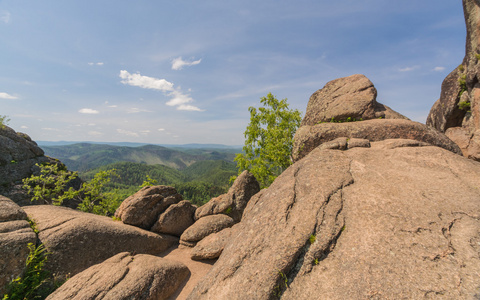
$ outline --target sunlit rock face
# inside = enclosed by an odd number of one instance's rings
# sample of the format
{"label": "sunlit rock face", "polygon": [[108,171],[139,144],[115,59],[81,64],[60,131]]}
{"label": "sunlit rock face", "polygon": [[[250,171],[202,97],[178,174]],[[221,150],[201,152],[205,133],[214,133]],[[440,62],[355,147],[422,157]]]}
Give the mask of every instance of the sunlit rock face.
{"label": "sunlit rock face", "polygon": [[431,110],[427,119],[427,124],[443,132],[459,146],[466,157],[480,161],[480,75],[480,6],[479,1],[471,0],[463,0],[463,5],[467,32],[466,45],[466,52],[462,64],[450,73],[445,79],[442,85],[440,99],[436,101]]}

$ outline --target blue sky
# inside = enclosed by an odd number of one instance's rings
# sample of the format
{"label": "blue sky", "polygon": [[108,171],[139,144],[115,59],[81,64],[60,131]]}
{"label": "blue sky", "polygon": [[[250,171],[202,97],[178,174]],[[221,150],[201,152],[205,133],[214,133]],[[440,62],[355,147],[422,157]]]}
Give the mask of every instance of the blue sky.
{"label": "blue sky", "polygon": [[11,128],[31,135],[34,140],[53,141],[123,141],[162,144],[213,143],[232,145],[243,145],[243,133],[249,121],[248,106],[259,106],[259,98],[271,92],[280,99],[288,98],[289,107],[305,111],[310,95],[331,80],[359,73],[367,76],[378,89],[378,101],[416,121],[424,122],[431,107],[438,98],[442,81],[463,60],[466,34],[461,1],[415,0],[390,1],[384,0],[349,1],[301,0],[297,1],[271,0],[254,1],[246,0],[108,1],[50,1],[0,0],[0,115],[9,115]]}

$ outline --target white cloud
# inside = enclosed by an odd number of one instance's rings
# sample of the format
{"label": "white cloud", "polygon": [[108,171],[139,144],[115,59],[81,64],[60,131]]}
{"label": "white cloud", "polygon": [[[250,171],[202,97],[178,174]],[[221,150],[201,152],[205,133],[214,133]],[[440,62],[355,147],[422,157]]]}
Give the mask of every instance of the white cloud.
{"label": "white cloud", "polygon": [[133,113],[148,112],[154,112],[149,110],[137,108],[129,108],[128,110],[127,108],[127,113]]}
{"label": "white cloud", "polygon": [[139,137],[138,133],[136,133],[134,132],[121,129],[117,129],[117,132],[121,134],[127,135],[128,136]]}
{"label": "white cloud", "polygon": [[6,11],[2,11],[1,13],[0,11],[0,21],[6,23],[6,24],[10,22],[10,13]]}
{"label": "white cloud", "polygon": [[24,125],[23,125],[19,128],[24,129],[28,129],[28,127]]}
{"label": "white cloud", "polygon": [[99,114],[99,111],[92,109],[88,108],[85,108],[81,109],[77,112],[84,114]]}
{"label": "white cloud", "polygon": [[96,131],[90,131],[89,130],[88,135],[93,136],[99,136],[103,135],[103,133]]}
{"label": "white cloud", "polygon": [[105,64],[103,62],[99,62],[93,63],[95,62],[90,62],[87,64],[91,66],[95,65],[99,66],[103,66]]}
{"label": "white cloud", "polygon": [[172,60],[172,70],[180,70],[185,66],[191,66],[196,65],[200,63],[202,59],[201,59],[194,61],[184,61],[181,56]]}
{"label": "white cloud", "polygon": [[205,111],[197,107],[191,105],[187,105],[183,104],[177,107],[177,110],[194,111]]}
{"label": "white cloud", "polygon": [[58,132],[61,130],[54,128],[40,128],[43,130],[50,131],[54,131]]}
{"label": "white cloud", "polygon": [[159,128],[158,131],[165,131],[165,129],[163,128]]}
{"label": "white cloud", "polygon": [[445,67],[442,67],[438,66],[433,69],[433,70],[438,72],[441,71],[445,70]]}
{"label": "white cloud", "polygon": [[9,93],[0,92],[0,99],[18,99],[18,97],[7,94]]}
{"label": "white cloud", "polygon": [[[167,96],[172,97],[165,105],[172,106],[176,106],[177,110],[204,111],[199,108],[191,105],[184,105],[187,103],[195,101],[188,94],[184,94],[179,88],[177,89],[174,88],[174,84],[164,79],[159,79],[152,77],[145,76],[138,74],[131,74],[125,70],[121,70],[119,77],[123,79],[121,82],[128,85],[140,87],[142,88],[158,90],[164,92]],[[145,109],[140,111],[146,111]],[[133,112],[139,112],[138,110]]]}
{"label": "white cloud", "polygon": [[403,72],[407,72],[415,70],[419,68],[419,66],[413,66],[411,67],[406,67],[398,70],[398,71]]}
{"label": "white cloud", "polygon": [[128,85],[149,89],[159,90],[165,92],[170,92],[174,91],[173,84],[164,79],[157,79],[152,77],[144,76],[138,74],[131,74],[125,70],[121,70],[119,76],[123,79],[121,82]]}
{"label": "white cloud", "polygon": [[166,104],[169,106],[175,106],[180,105],[194,101],[193,100],[189,95],[181,94],[183,93],[176,91],[174,91],[170,93],[171,94],[169,95],[174,97],[169,101]]}

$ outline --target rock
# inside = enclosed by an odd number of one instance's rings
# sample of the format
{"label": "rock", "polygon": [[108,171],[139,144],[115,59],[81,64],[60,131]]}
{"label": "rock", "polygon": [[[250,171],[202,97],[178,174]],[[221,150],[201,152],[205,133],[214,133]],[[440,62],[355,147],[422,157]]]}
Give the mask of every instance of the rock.
{"label": "rock", "polygon": [[232,228],[226,228],[218,232],[210,234],[195,245],[191,252],[191,260],[207,260],[214,259],[218,258],[221,254],[225,246],[231,238]]}
{"label": "rock", "polygon": [[22,179],[31,176],[34,172],[35,168],[35,164],[39,163],[50,162],[49,158],[45,156],[42,149],[24,133],[16,132],[8,126],[0,127],[0,194],[8,197],[15,202],[24,205],[30,205],[30,199],[20,187]]}
{"label": "rock", "polygon": [[173,204],[168,207],[159,217],[157,221],[151,229],[153,232],[169,234],[174,235],[180,237],[183,232],[194,223],[194,215],[197,207],[193,205],[187,200],[183,200],[177,204]]}
{"label": "rock", "polygon": [[365,120],[379,118],[384,118],[407,119],[407,118],[384,105],[376,102],[377,91],[371,81],[363,75],[357,74],[352,76],[336,79],[329,82],[321,89],[315,92],[310,98],[305,116],[302,121],[301,126],[307,125],[312,126],[322,122],[330,122],[332,119],[338,121],[344,121],[348,119]]}
{"label": "rock", "polygon": [[197,221],[191,226],[184,231],[180,238],[180,243],[187,246],[194,246],[196,243],[212,233],[218,232],[226,228],[233,226],[235,222],[231,217],[221,214],[216,215],[212,215],[201,218]]}
{"label": "rock", "polygon": [[27,220],[27,216],[23,209],[6,197],[0,196],[0,294],[4,294],[6,285],[21,274],[24,270],[27,257],[29,253],[28,244],[31,243],[36,244],[36,235]]}
{"label": "rock", "polygon": [[480,79],[480,66],[479,62],[480,44],[480,28],[478,25],[480,21],[480,3],[475,0],[463,0],[463,7],[467,32],[466,39],[466,53],[461,65],[455,69],[447,76],[443,82],[440,97],[433,106],[427,118],[426,124],[446,133],[451,128],[457,128],[454,133],[450,132],[449,136],[452,136],[467,157],[475,160],[480,161]]}
{"label": "rock", "polygon": [[397,138],[404,139],[411,139],[437,146],[461,155],[461,151],[459,147],[446,136],[442,133],[432,128],[420,123],[408,120],[392,119],[377,119],[357,122],[333,123],[324,123],[311,126],[303,126],[298,129],[294,138],[294,144],[292,154],[294,161],[297,161],[306,155],[311,151],[318,146],[336,139],[340,137],[365,139],[371,142]]}
{"label": "rock", "polygon": [[[447,299],[473,299],[479,296],[478,272],[480,268],[480,194],[478,190],[480,163],[470,160],[438,147],[426,146],[422,142],[401,140],[371,142],[371,148],[355,148],[343,151],[315,149],[303,159],[295,163],[276,179],[270,187],[261,191],[250,200],[242,219],[232,230],[232,238],[211,270],[193,290],[188,299],[272,299],[281,295],[282,299],[326,299],[420,299],[432,297]],[[409,142],[417,147],[408,147]]]}
{"label": "rock", "polygon": [[139,227],[147,230],[151,228],[158,219],[159,215],[167,209],[171,204],[175,204],[182,200],[182,196],[172,187],[166,186],[146,186],[133,195],[124,200],[115,213],[115,217],[121,219],[123,223]]}
{"label": "rock", "polygon": [[107,217],[86,213],[67,208],[48,205],[23,207],[29,217],[35,221],[39,232],[38,237],[41,243],[43,243],[50,254],[46,266],[51,271],[60,275],[74,275],[95,264],[99,263],[116,254],[126,251],[141,254],[157,254],[177,243],[178,239],[172,236],[156,234],[133,226],[126,225],[119,221],[115,221]]}
{"label": "rock", "polygon": [[186,279],[190,273],[187,267],[183,263],[168,260],[150,255],[143,254],[133,255],[127,252],[123,252],[118,254],[99,264],[93,266],[78,274],[71,278],[46,299],[53,300],[94,299],[107,299],[124,300],[128,299],[149,300],[155,300],[168,299]]}
{"label": "rock", "polygon": [[245,170],[237,178],[227,193],[212,199],[207,203],[197,209],[195,213],[195,219],[197,220],[205,216],[223,213],[233,218],[236,223],[240,221],[244,210],[250,198],[260,190],[260,186],[254,175]]}

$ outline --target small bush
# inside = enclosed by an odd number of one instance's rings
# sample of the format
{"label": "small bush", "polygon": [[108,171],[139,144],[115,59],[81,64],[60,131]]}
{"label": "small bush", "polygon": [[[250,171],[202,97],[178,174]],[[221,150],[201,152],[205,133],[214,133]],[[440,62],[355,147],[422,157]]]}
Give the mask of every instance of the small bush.
{"label": "small bush", "polygon": [[52,291],[47,286],[47,279],[50,274],[44,270],[44,265],[47,260],[47,255],[46,250],[43,244],[42,244],[37,247],[32,243],[28,243],[29,252],[30,250],[26,263],[26,268],[24,274],[13,280],[7,287],[7,293],[3,296],[3,300],[12,299],[44,299]]}
{"label": "small bush", "polygon": [[466,101],[462,101],[458,103],[458,107],[459,109],[467,111],[470,110],[471,104],[470,102]]}
{"label": "small bush", "polygon": [[0,115],[0,129],[4,129],[7,124],[8,126],[8,124],[10,120],[7,115]]}

